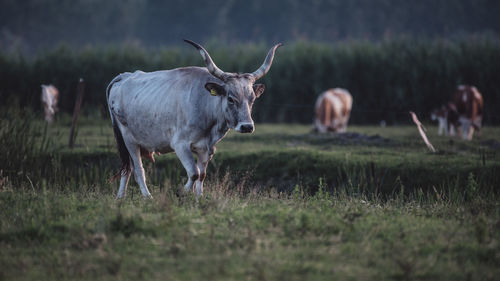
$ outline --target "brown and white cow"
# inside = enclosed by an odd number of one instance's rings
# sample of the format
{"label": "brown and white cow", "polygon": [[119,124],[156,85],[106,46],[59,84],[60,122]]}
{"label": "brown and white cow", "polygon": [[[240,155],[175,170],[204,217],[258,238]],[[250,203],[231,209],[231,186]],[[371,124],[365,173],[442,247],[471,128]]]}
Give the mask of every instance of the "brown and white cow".
{"label": "brown and white cow", "polygon": [[322,133],[330,131],[333,132],[345,132],[346,130],[352,107],[352,96],[346,89],[338,88],[334,88],[326,91],[317,98],[315,106],[315,117],[314,126],[316,131]]}
{"label": "brown and white cow", "polygon": [[459,85],[454,95],[453,100],[457,110],[458,114],[458,121],[457,125],[461,125],[459,131],[461,131],[462,138],[467,140],[471,140],[474,132],[474,130],[480,131],[481,126],[482,122],[483,104],[483,98],[481,94],[476,87],[469,85]]}
{"label": "brown and white cow", "polygon": [[59,92],[55,86],[51,85],[41,85],[42,89],[42,93],[41,97],[42,105],[44,108],[44,116],[45,120],[49,123],[52,123],[54,119],[54,115],[58,110],[57,104],[58,102]]}

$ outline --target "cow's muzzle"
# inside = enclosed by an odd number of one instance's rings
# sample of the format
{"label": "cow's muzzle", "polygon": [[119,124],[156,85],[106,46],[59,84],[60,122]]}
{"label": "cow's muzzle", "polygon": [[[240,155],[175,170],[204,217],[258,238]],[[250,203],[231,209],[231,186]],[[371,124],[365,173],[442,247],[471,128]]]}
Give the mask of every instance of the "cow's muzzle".
{"label": "cow's muzzle", "polygon": [[238,124],[235,129],[237,132],[244,133],[252,133],[254,130],[254,124],[252,123],[238,123]]}

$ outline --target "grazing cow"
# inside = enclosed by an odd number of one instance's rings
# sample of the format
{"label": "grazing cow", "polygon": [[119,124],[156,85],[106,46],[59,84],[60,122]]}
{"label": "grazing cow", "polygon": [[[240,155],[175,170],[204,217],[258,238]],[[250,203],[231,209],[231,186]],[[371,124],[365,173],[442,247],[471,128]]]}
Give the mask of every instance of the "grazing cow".
{"label": "grazing cow", "polygon": [[352,106],[352,97],[347,90],[339,88],[335,88],[326,91],[317,98],[315,106],[315,120],[314,122],[315,130],[321,133],[329,131],[336,132],[345,132],[346,130]]}
{"label": "grazing cow", "polygon": [[[183,190],[190,191],[195,186],[196,195],[202,194],[207,164],[215,152],[215,146],[231,128],[241,133],[253,133],[254,123],[251,117],[251,111],[254,100],[263,94],[265,88],[263,84],[253,84],[270,70],[276,49],[282,44],[276,45],[270,49],[264,62],[255,72],[243,74],[224,72],[215,65],[207,51],[201,46],[189,40],[184,40],[197,48],[204,60],[206,67],[187,67],[146,73],[141,71],[120,74],[112,80],[107,89],[107,101],[122,163],[121,171],[116,176],[121,175],[120,185],[117,198],[124,197],[132,169],[144,197],[151,197],[146,184],[141,155],[152,160],[154,152],[161,153],[175,152],[189,176]],[[197,161],[193,157],[193,153],[197,155]]]}
{"label": "grazing cow", "polygon": [[456,136],[456,131],[458,127],[458,113],[456,107],[453,103],[449,102],[438,109],[433,110],[431,114],[431,120],[435,121],[436,119],[438,122],[438,135],[442,135],[449,136]]}
{"label": "grazing cow", "polygon": [[481,126],[482,122],[483,104],[483,98],[481,94],[476,87],[468,85],[461,85],[458,86],[453,98],[456,108],[458,115],[458,119],[457,126],[459,123],[462,137],[465,140],[472,140],[474,130],[480,131]]}
{"label": "grazing cow", "polygon": [[59,111],[58,110],[57,106],[59,93],[57,89],[52,85],[45,85],[41,84],[42,89],[42,93],[41,98],[42,104],[44,108],[44,116],[45,120],[49,123],[52,123],[54,119],[55,112]]}

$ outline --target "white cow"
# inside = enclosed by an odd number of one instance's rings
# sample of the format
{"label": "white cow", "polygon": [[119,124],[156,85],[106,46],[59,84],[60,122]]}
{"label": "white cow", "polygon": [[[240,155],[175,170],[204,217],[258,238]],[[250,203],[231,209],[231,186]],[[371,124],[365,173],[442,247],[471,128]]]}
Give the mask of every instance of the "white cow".
{"label": "white cow", "polygon": [[[207,51],[201,46],[189,40],[184,40],[198,49],[207,67],[185,67],[148,73],[140,71],[120,74],[112,80],[107,89],[107,101],[122,163],[122,168],[116,176],[121,175],[120,185],[117,198],[124,197],[132,168],[143,197],[151,197],[146,184],[141,158],[141,154],[151,159],[154,152],[159,153],[175,152],[187,172],[188,180],[184,187],[185,191],[191,191],[194,185],[196,195],[202,194],[207,164],[215,152],[215,146],[231,128],[241,133],[253,133],[254,123],[251,117],[251,110],[254,102],[265,90],[264,84],[253,84],[270,70],[276,49],[282,44],[276,45],[270,49],[262,66],[254,72],[242,74],[224,72],[215,65]],[[193,153],[197,155],[197,161],[193,157]]]}
{"label": "white cow", "polygon": [[52,123],[54,119],[55,112],[59,111],[58,110],[57,106],[59,93],[57,89],[52,85],[45,85],[41,84],[42,90],[41,99],[44,109],[44,116],[45,120],[49,123]]}

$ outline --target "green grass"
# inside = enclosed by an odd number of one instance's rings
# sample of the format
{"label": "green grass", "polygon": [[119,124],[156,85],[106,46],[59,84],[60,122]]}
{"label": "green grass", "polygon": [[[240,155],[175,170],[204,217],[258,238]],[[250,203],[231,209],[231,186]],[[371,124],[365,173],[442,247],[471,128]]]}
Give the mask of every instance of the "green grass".
{"label": "green grass", "polygon": [[204,195],[197,200],[190,196],[179,198],[173,194],[185,181],[185,172],[174,154],[158,156],[155,164],[145,162],[148,183],[154,199],[143,200],[133,179],[125,201],[113,200],[118,184],[106,181],[120,165],[109,122],[105,120],[81,118],[75,148],[68,149],[69,117],[64,117],[45,129],[43,123],[23,118],[2,119],[0,151],[3,161],[0,165],[0,280],[316,280],[495,280],[500,273],[500,202],[498,198],[500,159],[494,146],[500,138],[500,128],[488,127],[472,143],[435,136],[436,127],[429,127],[429,138],[440,153],[429,154],[413,126],[387,127],[350,126],[348,131],[376,137],[360,140],[342,140],[333,135],[312,135],[310,126],[259,124],[253,135],[229,134],[219,145],[210,166]]}
{"label": "green grass", "polygon": [[190,197],[179,199],[171,192],[155,192],[153,201],[145,201],[137,197],[119,202],[114,200],[112,194],[95,192],[59,192],[51,191],[25,192],[5,191],[0,193],[0,250],[1,277],[5,280],[216,280],[333,280],[494,280],[499,274],[499,203],[478,198],[466,204],[426,198],[411,200],[396,199],[386,202],[349,196],[342,192],[302,197],[300,192],[289,195],[272,192],[242,195],[226,184],[218,182],[198,202]]}
{"label": "green grass", "polygon": [[[308,187],[313,193],[317,188],[318,179],[322,178],[330,189],[356,186],[367,191],[391,194],[404,185],[408,191],[421,189],[425,191],[452,186],[459,188],[466,183],[468,175],[472,173],[483,190],[491,191],[496,189],[500,170],[500,158],[498,151],[500,129],[496,127],[487,127],[471,142],[436,136],[436,127],[430,126],[428,131],[429,139],[439,151],[434,154],[428,151],[414,126],[402,126],[381,128],[370,126],[351,126],[348,131],[363,134],[366,139],[358,140],[354,139],[340,140],[334,135],[320,135],[311,133],[311,125],[289,125],[257,124],[255,134],[238,134],[232,131],[218,144],[216,153],[208,168],[209,179],[213,180],[229,173],[235,182],[243,178],[248,181],[290,192],[296,184]],[[117,188],[105,181],[120,166],[109,120],[100,121],[83,119],[79,128],[75,149],[71,150],[67,146],[69,130],[69,118],[64,118],[48,130],[53,142],[51,150],[44,154],[44,163],[54,163],[43,167],[35,178],[41,177],[47,173],[68,175],[63,184],[76,178],[85,178],[85,182],[91,184],[98,182],[105,188]],[[157,156],[155,165],[144,160],[149,182],[153,188],[167,188],[181,184],[185,179],[184,169],[174,154]],[[46,177],[50,184],[61,184],[60,177]]]}
{"label": "green grass", "polygon": [[[290,124],[256,124],[256,131],[252,134],[238,134],[232,130],[217,146],[217,152],[258,152],[264,149],[273,150],[289,150],[296,149],[328,152],[341,151],[357,151],[365,145],[369,148],[361,151],[371,150],[375,148],[386,147],[397,148],[396,152],[407,152],[424,153],[428,151],[420,137],[415,126],[409,121],[408,126],[388,126],[383,128],[376,126],[349,126],[348,132],[355,132],[372,136],[376,135],[388,139],[388,143],[382,142],[361,142],[341,143],[335,140],[335,135],[319,135],[311,133],[312,125]],[[99,151],[108,152],[115,152],[115,144],[110,120],[80,118],[79,128],[74,151],[79,152]],[[480,143],[490,140],[500,141],[500,129],[496,127],[487,127],[483,128],[480,136],[475,135],[472,142],[463,141],[456,138],[450,138],[437,136],[437,128],[429,123],[427,134],[430,140],[438,150],[451,154],[476,153],[481,145],[490,150],[488,146]],[[49,128],[49,134],[53,140],[58,151],[68,151],[67,146],[71,120],[70,116],[64,115],[57,123]]]}

